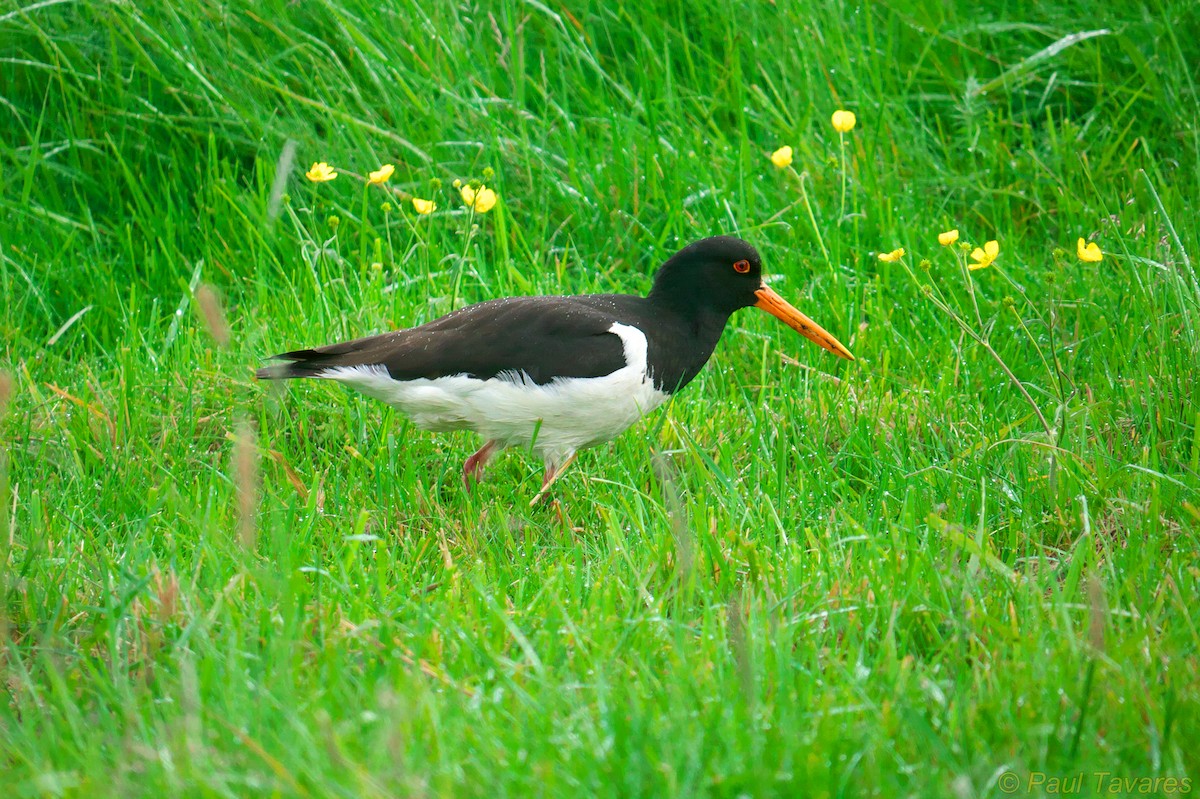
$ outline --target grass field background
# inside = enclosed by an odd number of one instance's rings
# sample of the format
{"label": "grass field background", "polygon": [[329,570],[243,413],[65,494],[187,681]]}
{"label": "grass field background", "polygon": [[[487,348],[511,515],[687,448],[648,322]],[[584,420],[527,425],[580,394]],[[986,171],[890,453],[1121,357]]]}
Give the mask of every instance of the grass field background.
{"label": "grass field background", "polygon": [[[7,796],[988,796],[1049,794],[1048,779],[1082,777],[1080,794],[1126,794],[1200,791],[1200,294],[1196,208],[1200,201],[1200,15],[1194,3],[560,3],[0,2],[0,7],[0,660],[0,794]],[[611,444],[586,452],[553,491],[557,502],[529,509],[542,470],[528,453],[508,452],[474,494],[462,492],[459,471],[475,440],[420,432],[383,405],[324,384],[257,385],[251,372],[269,353],[421,323],[464,303],[510,294],[646,291],[656,266],[683,243],[715,233],[739,234],[760,248],[774,288],[845,342],[859,360],[842,363],[755,309],[735,315],[708,369],[676,399]],[[486,215],[466,212],[451,182],[486,179],[501,199]],[[963,245],[999,241],[995,264],[969,273]],[[859,124],[843,138],[829,123],[835,109],[854,110]],[[302,175],[317,160],[344,171],[319,186]],[[777,170],[767,156],[783,144],[795,148],[792,168]],[[386,188],[360,179],[386,162],[397,168]],[[1101,263],[1077,259],[1079,237],[1101,245]],[[435,214],[415,214],[411,195],[437,201]],[[961,242],[943,248],[936,235],[955,227]]]}

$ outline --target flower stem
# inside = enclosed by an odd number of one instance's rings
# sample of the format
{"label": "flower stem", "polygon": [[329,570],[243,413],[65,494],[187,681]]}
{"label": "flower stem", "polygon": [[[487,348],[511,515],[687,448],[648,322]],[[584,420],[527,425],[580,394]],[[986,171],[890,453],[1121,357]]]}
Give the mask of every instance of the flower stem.
{"label": "flower stem", "polygon": [[959,264],[970,296],[978,325],[981,330],[983,329],[983,324],[974,287],[974,282],[971,277],[966,261],[965,254],[956,248],[954,252],[956,260]]}
{"label": "flower stem", "polygon": [[[936,296],[930,293],[927,298],[940,310],[952,319],[968,337],[984,348],[998,364],[1036,414],[1047,436],[1048,442],[1052,444],[1056,442],[1055,433],[1036,402],[1022,383],[1016,376],[986,338],[974,329],[951,307]],[[900,262],[913,281],[919,283],[915,274],[902,258]]]}
{"label": "flower stem", "polygon": [[454,310],[457,302],[459,288],[462,276],[474,236],[476,226],[474,221],[476,217],[473,203],[468,209],[467,231],[457,267],[452,287],[451,300],[451,310]]}
{"label": "flower stem", "polygon": [[[788,169],[796,179],[799,186],[801,197],[803,201],[815,235],[826,262],[833,266],[818,225],[815,218],[815,214],[809,197],[805,183],[805,177],[807,173],[803,174],[797,173],[794,168],[789,166]],[[834,274],[837,274],[835,269]]]}
{"label": "flower stem", "polygon": [[839,225],[845,219],[845,215],[847,182],[846,155],[845,151],[846,147],[845,134],[839,131],[840,150],[841,160],[841,201],[839,217]]}
{"label": "flower stem", "polygon": [[[1044,354],[1042,349],[1027,327],[1019,310],[1013,305],[1010,309],[1023,332],[1038,354],[1048,377],[1057,384],[1060,402],[1065,402],[1065,395],[1060,374],[1056,374],[1056,369],[1052,369]],[[1053,336],[1053,322],[1048,326]],[[1051,313],[1053,318],[1053,309]]]}
{"label": "flower stem", "polygon": [[369,261],[367,239],[367,229],[368,197],[370,189],[370,183],[365,183],[362,198],[360,221],[360,274],[365,275]]}

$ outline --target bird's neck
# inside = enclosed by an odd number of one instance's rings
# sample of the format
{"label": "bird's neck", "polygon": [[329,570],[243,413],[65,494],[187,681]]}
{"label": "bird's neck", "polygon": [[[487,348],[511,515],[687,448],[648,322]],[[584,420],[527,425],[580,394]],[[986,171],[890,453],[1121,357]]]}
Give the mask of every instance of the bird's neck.
{"label": "bird's neck", "polygon": [[649,365],[657,387],[668,393],[674,393],[691,382],[704,366],[718,343],[730,314],[699,306],[661,300],[652,293],[647,299],[651,317],[658,323],[650,335],[653,353]]}

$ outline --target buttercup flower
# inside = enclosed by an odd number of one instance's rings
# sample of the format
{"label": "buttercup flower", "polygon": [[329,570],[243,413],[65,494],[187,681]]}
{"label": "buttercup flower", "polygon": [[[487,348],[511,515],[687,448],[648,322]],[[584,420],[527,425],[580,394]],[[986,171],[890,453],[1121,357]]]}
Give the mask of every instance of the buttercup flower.
{"label": "buttercup flower", "polygon": [[313,182],[325,182],[333,180],[337,177],[337,173],[327,162],[315,162],[305,175],[307,179]]}
{"label": "buttercup flower", "polygon": [[774,152],[770,156],[770,160],[777,168],[781,169],[785,168],[791,164],[793,159],[793,148],[785,145]]}
{"label": "buttercup flower", "polygon": [[391,177],[395,170],[395,166],[389,163],[383,165],[377,170],[369,173],[369,182],[373,184],[381,184],[385,182]]}
{"label": "buttercup flower", "polygon": [[856,116],[853,112],[842,110],[838,110],[833,113],[832,118],[832,126],[840,133],[846,133],[852,130],[856,124]]}
{"label": "buttercup flower", "polygon": [[878,254],[878,259],[883,262],[888,263],[892,263],[897,261],[906,255],[906,250],[902,247],[889,252]]}
{"label": "buttercup flower", "polygon": [[412,197],[412,203],[414,208],[418,214],[425,215],[429,214],[436,210],[437,206],[436,202],[415,197]]}
{"label": "buttercup flower", "polygon": [[468,185],[463,185],[460,190],[463,201],[468,207],[472,207],[476,213],[485,213],[492,209],[496,203],[497,197],[495,190],[482,186],[477,190]]}
{"label": "buttercup flower", "polygon": [[999,254],[999,246],[997,240],[991,240],[986,243],[983,248],[975,248],[971,254],[971,258],[977,263],[968,265],[971,271],[985,268],[991,265]]}
{"label": "buttercup flower", "polygon": [[945,246],[949,246],[955,243],[959,237],[959,233],[958,229],[953,229],[939,234],[937,238],[940,245]]}
{"label": "buttercup flower", "polygon": [[1079,238],[1077,244],[1077,255],[1080,260],[1089,263],[1097,263],[1103,260],[1103,254],[1096,242],[1086,243],[1083,238]]}

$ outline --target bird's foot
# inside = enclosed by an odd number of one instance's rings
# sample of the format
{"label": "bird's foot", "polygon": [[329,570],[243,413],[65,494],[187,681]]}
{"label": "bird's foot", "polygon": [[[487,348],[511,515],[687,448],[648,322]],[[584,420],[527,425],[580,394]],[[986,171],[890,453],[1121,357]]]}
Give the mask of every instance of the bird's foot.
{"label": "bird's foot", "polygon": [[540,490],[530,502],[530,507],[535,506],[546,494],[549,489],[576,459],[577,453],[573,452],[560,465],[556,465],[550,462],[547,463],[542,486]]}
{"label": "bird's foot", "polygon": [[498,442],[494,440],[490,440],[464,462],[462,478],[465,487],[468,492],[472,489],[472,481],[476,483],[480,482],[486,464],[492,458],[499,446]]}

